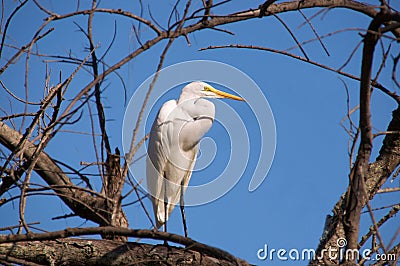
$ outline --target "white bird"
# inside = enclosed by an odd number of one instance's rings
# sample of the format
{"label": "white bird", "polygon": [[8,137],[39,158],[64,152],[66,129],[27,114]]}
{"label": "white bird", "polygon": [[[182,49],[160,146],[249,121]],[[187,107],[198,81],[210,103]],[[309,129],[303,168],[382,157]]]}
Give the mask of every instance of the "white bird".
{"label": "white bird", "polygon": [[146,172],[147,186],[151,196],[156,223],[156,227],[159,228],[164,224],[164,230],[167,231],[166,222],[176,204],[180,201],[181,211],[185,235],[187,238],[187,230],[185,218],[183,196],[189,182],[196,159],[198,151],[198,143],[205,134],[211,127],[214,119],[215,111],[215,107],[213,103],[203,98],[228,98],[241,101],[245,100],[239,97],[216,89],[204,82],[197,81],[191,83],[184,87],[178,100],[170,100],[163,104],[152,126],[149,139],[148,150],[148,154],[146,164]]}

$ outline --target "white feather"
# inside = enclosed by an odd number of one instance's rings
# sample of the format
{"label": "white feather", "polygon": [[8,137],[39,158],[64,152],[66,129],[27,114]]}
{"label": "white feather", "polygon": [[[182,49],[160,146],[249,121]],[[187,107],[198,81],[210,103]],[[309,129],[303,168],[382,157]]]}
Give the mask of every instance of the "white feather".
{"label": "white feather", "polygon": [[[174,100],[167,101],[161,108],[156,119],[153,124],[150,134],[146,168],[147,184],[151,197],[157,228],[164,224],[180,199],[182,189],[182,196],[185,191],[191,177],[198,151],[198,144],[203,136],[211,127],[214,119],[215,111],[214,104],[202,98],[237,97],[234,99],[240,99],[242,98],[218,91],[213,88],[209,85],[203,82],[194,82],[184,87],[178,101]],[[166,199],[167,205],[167,210],[165,210],[164,199]]]}

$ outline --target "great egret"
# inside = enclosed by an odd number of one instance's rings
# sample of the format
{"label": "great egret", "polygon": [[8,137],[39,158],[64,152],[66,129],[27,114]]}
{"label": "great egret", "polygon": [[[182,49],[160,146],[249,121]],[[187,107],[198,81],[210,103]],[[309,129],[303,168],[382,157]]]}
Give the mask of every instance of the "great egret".
{"label": "great egret", "polygon": [[211,127],[214,119],[215,111],[215,107],[213,103],[203,98],[226,98],[243,101],[243,99],[239,97],[216,89],[204,82],[197,81],[189,84],[184,87],[178,100],[170,100],[163,104],[152,126],[149,139],[146,167],[147,184],[151,197],[156,223],[156,227],[159,228],[164,224],[164,230],[167,231],[166,222],[176,204],[180,201],[181,211],[185,235],[187,238],[187,230],[185,218],[183,195],[189,182],[196,159],[198,151],[198,143],[204,135]]}

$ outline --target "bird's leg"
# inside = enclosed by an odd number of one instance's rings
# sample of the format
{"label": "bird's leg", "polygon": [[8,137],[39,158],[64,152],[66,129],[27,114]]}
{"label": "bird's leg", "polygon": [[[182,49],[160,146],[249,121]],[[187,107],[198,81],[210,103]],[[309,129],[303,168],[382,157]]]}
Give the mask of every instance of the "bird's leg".
{"label": "bird's leg", "polygon": [[[165,220],[164,227],[164,232],[167,232],[167,224]],[[164,241],[163,245],[168,247],[169,245],[167,241],[168,240],[164,240]]]}
{"label": "bird's leg", "polygon": [[184,179],[182,179],[180,191],[180,206],[181,212],[183,223],[185,237],[188,237],[186,221],[185,213],[184,208],[184,197],[183,193]]}
{"label": "bird's leg", "polygon": [[[167,209],[168,203],[167,198],[166,194],[167,195],[166,179],[164,176],[164,232],[167,232]],[[164,246],[169,246],[167,240],[164,240]]]}

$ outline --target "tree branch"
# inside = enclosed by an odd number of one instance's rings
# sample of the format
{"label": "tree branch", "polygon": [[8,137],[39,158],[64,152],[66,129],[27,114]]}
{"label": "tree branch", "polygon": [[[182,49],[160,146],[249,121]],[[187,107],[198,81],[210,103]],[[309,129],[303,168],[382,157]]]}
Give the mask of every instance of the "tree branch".
{"label": "tree branch", "polygon": [[[34,170],[39,174],[48,185],[53,186],[62,186],[54,190],[64,202],[68,206],[77,214],[81,217],[95,222],[100,224],[105,220],[102,206],[104,205],[104,200],[93,196],[85,192],[71,188],[75,185],[70,180],[68,176],[64,174],[62,169],[53,161],[53,159],[44,152],[41,152],[39,156]],[[12,129],[2,122],[0,122],[0,143],[11,151],[15,150],[23,137],[20,133]],[[23,151],[23,155],[28,161],[32,157],[37,147],[31,142],[27,140],[21,148]]]}
{"label": "tree branch", "polygon": [[[354,166],[350,174],[350,180],[345,217],[344,218],[344,226],[347,243],[346,249],[354,250],[358,249],[359,223],[360,223],[361,211],[367,200],[365,183],[368,171],[369,160],[372,148],[372,130],[370,105],[371,101],[371,82],[372,68],[375,46],[379,37],[376,33],[383,22],[383,17],[379,14],[372,21],[365,36],[364,41],[361,70],[360,91],[360,109],[359,126],[361,134],[361,138],[356,161]],[[348,262],[352,264],[356,262],[357,258],[345,258]]]}
{"label": "tree branch", "polygon": [[[395,171],[400,164],[400,134],[386,134],[383,143],[375,162],[369,164],[368,171],[365,182],[367,193],[367,197],[370,201],[379,189]],[[335,205],[332,211],[334,215],[330,218],[330,222],[326,226],[322,237],[317,249],[316,254],[317,257],[324,257],[321,251],[325,249],[337,247],[337,239],[345,237],[343,221],[343,216],[346,203],[347,193],[345,193]],[[392,112],[392,118],[386,131],[400,131],[400,106]],[[310,265],[318,265],[324,261],[318,259],[310,261]]]}
{"label": "tree branch", "polygon": [[108,226],[106,227],[74,228],[67,228],[63,230],[46,233],[42,233],[38,234],[36,233],[13,235],[0,236],[0,244],[5,243],[14,243],[29,241],[40,241],[64,238],[73,236],[94,235],[98,234],[107,235],[111,235],[111,234],[130,237],[147,238],[159,240],[165,240],[186,246],[186,250],[190,250],[206,254],[215,258],[226,260],[232,263],[236,263],[240,265],[248,265],[247,263],[235,257],[223,250],[203,244],[189,238],[169,233],[150,230],[140,230]]}
{"label": "tree branch", "polygon": [[39,241],[21,242],[14,244],[0,244],[0,263],[14,263],[22,265],[61,265],[82,266],[107,265],[111,266],[130,265],[200,265],[208,266],[215,265],[227,266],[234,265],[250,265],[246,262],[241,260],[232,261],[205,254],[189,249],[170,246],[166,247],[162,245],[153,246],[153,245],[138,243],[123,243],[107,240],[85,239],[59,239],[56,241]]}

